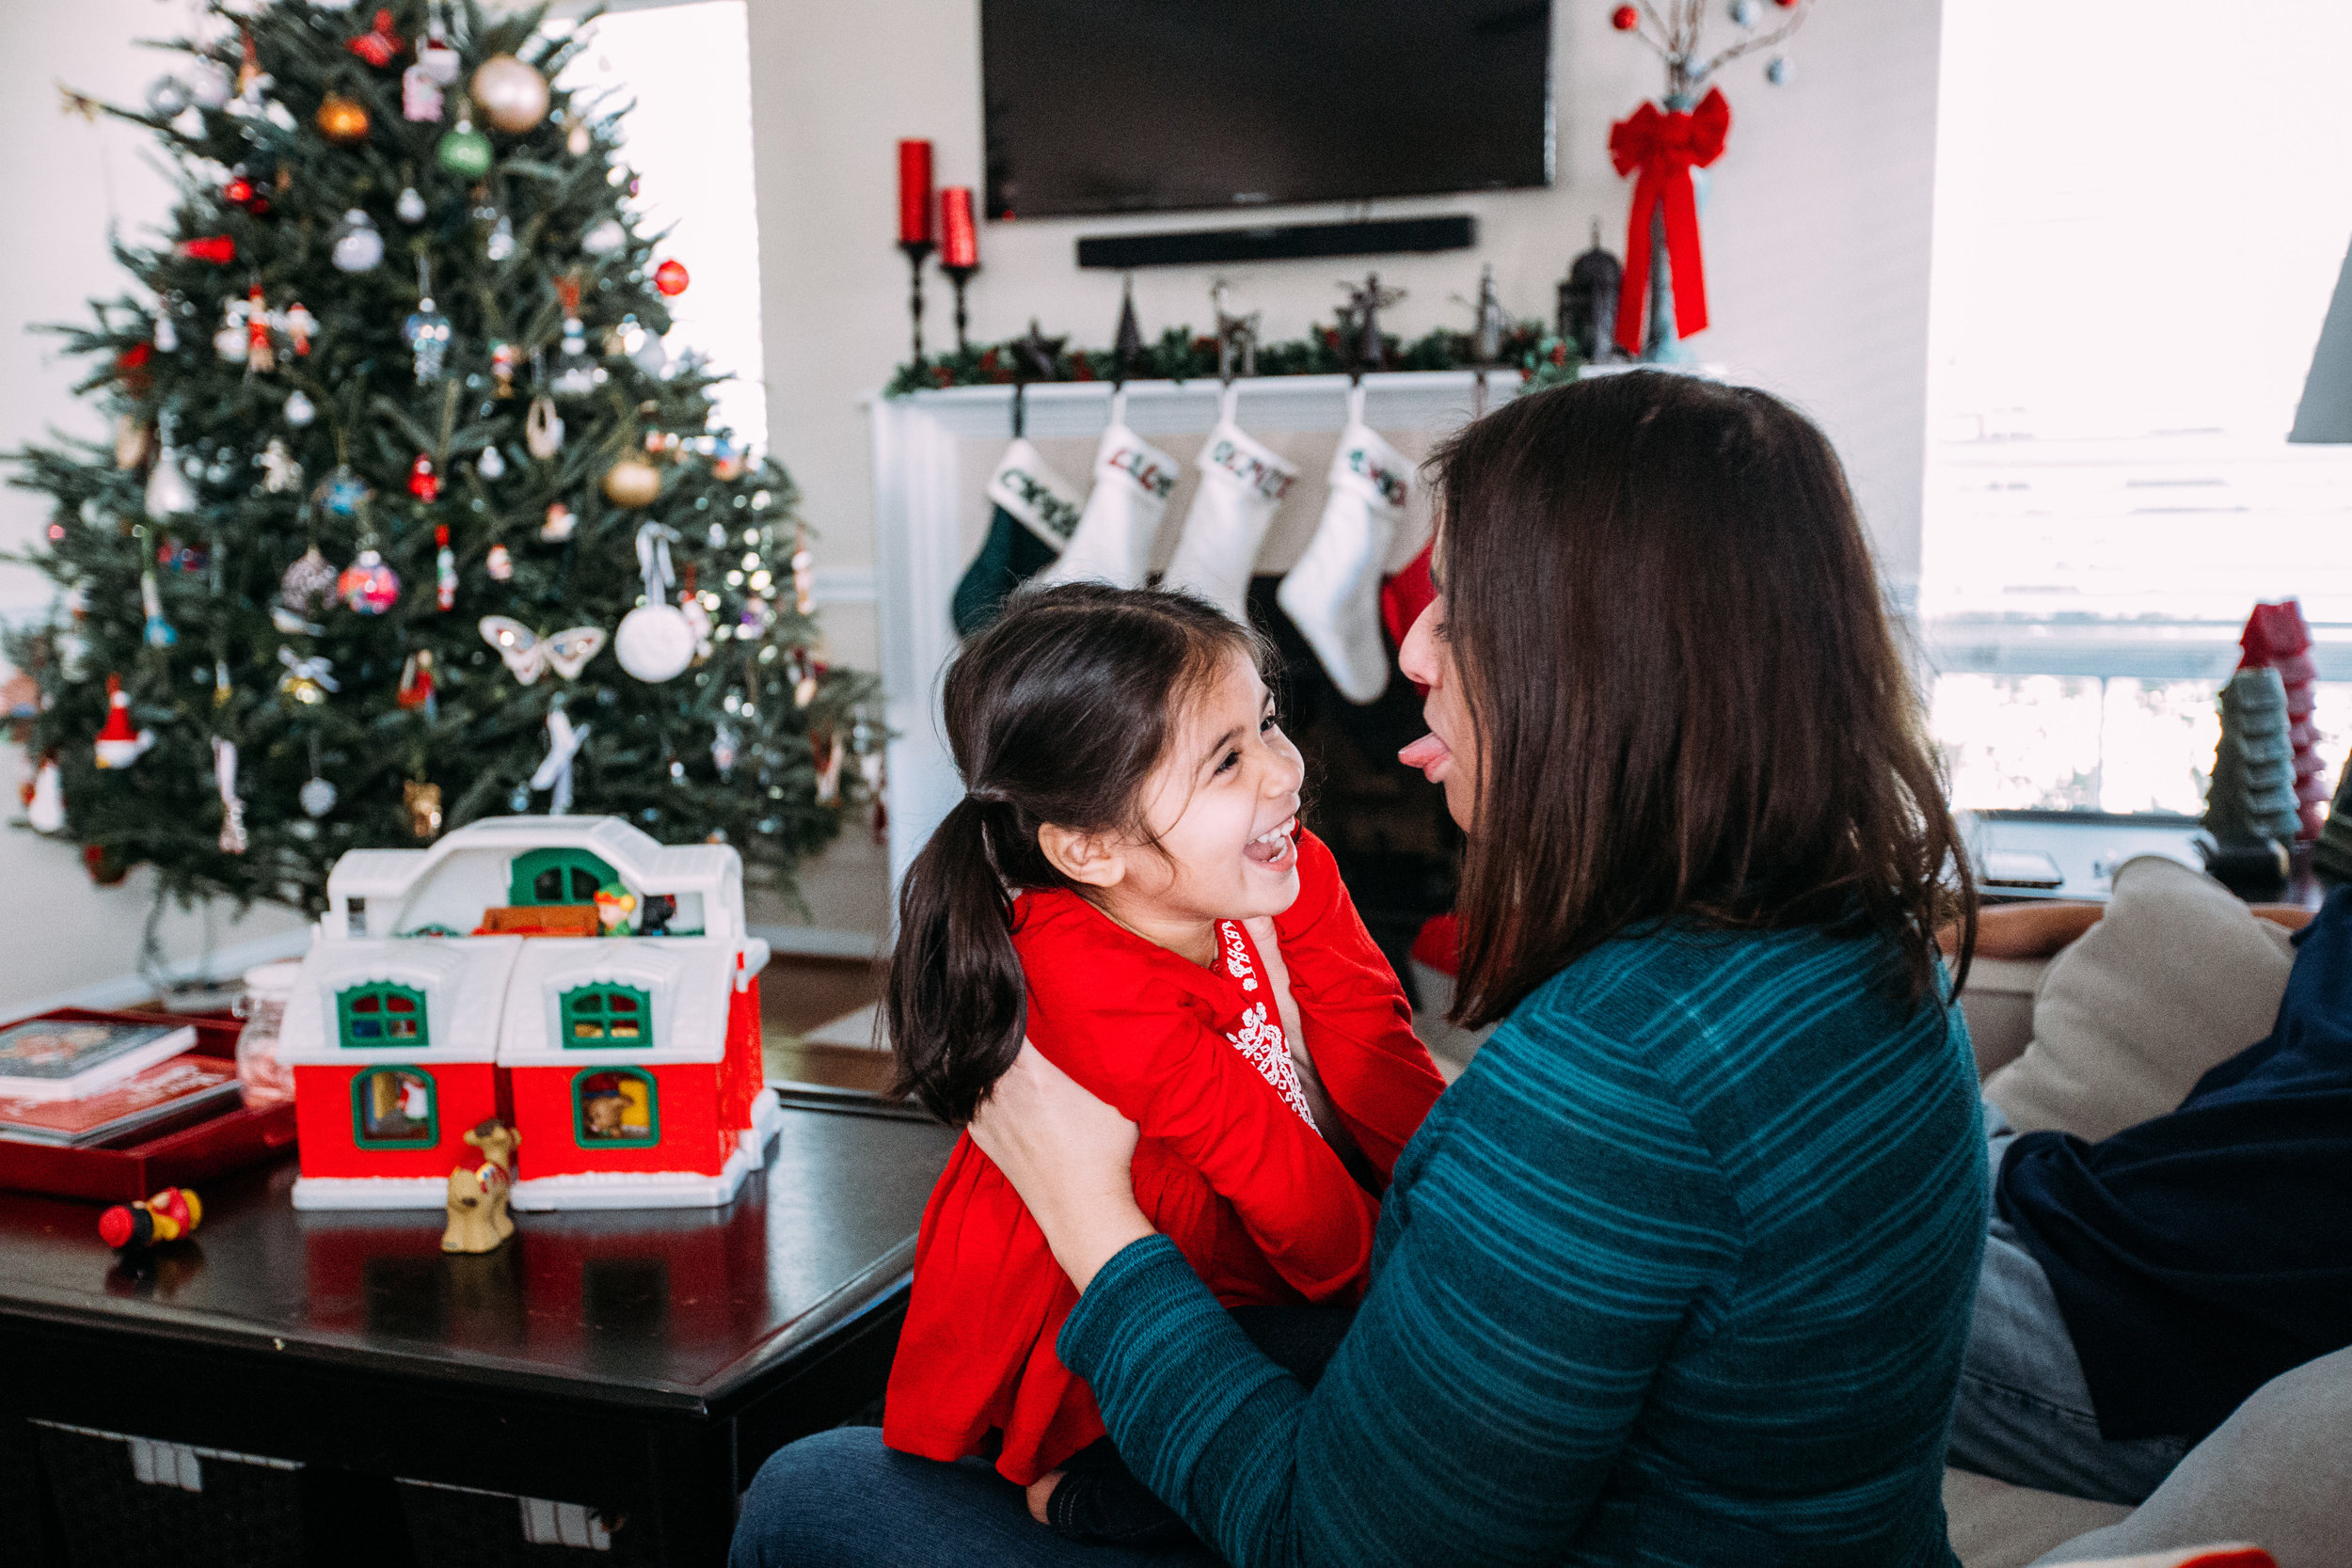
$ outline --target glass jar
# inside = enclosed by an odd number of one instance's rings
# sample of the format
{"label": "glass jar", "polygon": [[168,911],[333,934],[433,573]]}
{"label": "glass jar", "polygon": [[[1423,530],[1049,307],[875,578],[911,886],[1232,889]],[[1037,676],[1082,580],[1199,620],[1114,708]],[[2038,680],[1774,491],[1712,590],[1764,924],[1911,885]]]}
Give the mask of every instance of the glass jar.
{"label": "glass jar", "polygon": [[255,967],[244,974],[244,990],[232,1010],[244,1022],[237,1044],[236,1064],[244,1105],[257,1111],[294,1099],[294,1083],[291,1069],[280,1063],[277,1053],[286,1005],[294,994],[301,965],[298,961],[282,961]]}

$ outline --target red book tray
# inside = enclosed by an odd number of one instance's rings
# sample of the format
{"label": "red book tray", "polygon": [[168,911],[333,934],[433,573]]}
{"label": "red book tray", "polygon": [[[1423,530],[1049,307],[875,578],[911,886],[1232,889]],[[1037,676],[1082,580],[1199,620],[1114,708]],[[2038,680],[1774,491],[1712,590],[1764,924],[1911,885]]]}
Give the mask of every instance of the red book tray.
{"label": "red book tray", "polygon": [[[235,1103],[215,1117],[161,1132],[150,1139],[111,1148],[70,1148],[0,1138],[0,1187],[106,1202],[128,1202],[148,1196],[163,1187],[196,1185],[210,1178],[277,1157],[294,1148],[296,1127],[294,1103],[287,1101],[258,1112]],[[194,1023],[198,1038],[190,1053],[233,1061],[240,1024],[234,1021],[199,1018],[169,1021]],[[55,1020],[149,1023],[167,1021],[167,1015],[68,1008],[38,1015]]]}

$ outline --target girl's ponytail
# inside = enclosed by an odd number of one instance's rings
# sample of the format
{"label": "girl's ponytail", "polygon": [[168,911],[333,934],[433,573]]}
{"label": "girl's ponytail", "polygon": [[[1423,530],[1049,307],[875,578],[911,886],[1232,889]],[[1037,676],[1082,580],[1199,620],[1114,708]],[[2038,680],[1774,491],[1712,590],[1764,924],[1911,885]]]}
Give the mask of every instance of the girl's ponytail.
{"label": "girl's ponytail", "polygon": [[913,1095],[928,1111],[955,1126],[968,1122],[990,1085],[1012,1065],[1025,1030],[1025,983],[1010,934],[1011,902],[989,847],[989,816],[1011,814],[1009,805],[967,795],[946,817],[906,873],[899,898],[898,937],[885,989],[886,1022],[897,1067],[894,1095]]}

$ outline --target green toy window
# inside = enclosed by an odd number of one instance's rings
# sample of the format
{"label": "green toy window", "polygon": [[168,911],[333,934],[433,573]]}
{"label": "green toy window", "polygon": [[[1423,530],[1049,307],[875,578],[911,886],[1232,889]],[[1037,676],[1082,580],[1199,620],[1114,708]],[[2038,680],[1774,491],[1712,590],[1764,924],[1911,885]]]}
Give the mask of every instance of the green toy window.
{"label": "green toy window", "polygon": [[437,1092],[432,1074],[420,1067],[385,1067],[363,1069],[353,1082],[354,1138],[359,1148],[370,1149],[428,1149],[438,1146]]}
{"label": "green toy window", "polygon": [[515,858],[510,866],[510,906],[539,907],[593,903],[598,890],[620,879],[612,868],[596,856],[576,847],[551,847],[531,850]]}
{"label": "green toy window", "polygon": [[660,1143],[658,1083],[650,1073],[631,1069],[587,1069],[575,1075],[574,1092],[576,1141],[583,1148],[642,1148]]}
{"label": "green toy window", "polygon": [[431,1048],[424,993],[398,983],[381,982],[347,988],[337,994],[337,1008],[341,1041],[345,1048]]}
{"label": "green toy window", "polygon": [[641,989],[618,984],[596,984],[567,990],[561,995],[562,1042],[566,1047],[606,1047],[626,1046],[650,1050],[654,1044],[650,993]]}

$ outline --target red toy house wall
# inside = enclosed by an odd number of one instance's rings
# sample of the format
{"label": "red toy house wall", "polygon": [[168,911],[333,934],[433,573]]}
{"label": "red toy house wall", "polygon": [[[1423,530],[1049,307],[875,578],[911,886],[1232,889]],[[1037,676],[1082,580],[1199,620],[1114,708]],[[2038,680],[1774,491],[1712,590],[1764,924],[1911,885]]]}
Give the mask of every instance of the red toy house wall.
{"label": "red toy house wall", "polygon": [[731,988],[725,1055],[721,1071],[721,1126],[740,1131],[752,1127],[751,1105],[764,1085],[765,1077],[758,987],[755,982],[739,990]]}
{"label": "red toy house wall", "polygon": [[575,1132],[572,1087],[575,1075],[600,1064],[584,1058],[550,1066],[515,1067],[509,1073],[516,1129],[522,1134],[516,1156],[517,1180],[601,1171],[636,1172],[691,1171],[716,1175],[739,1144],[734,1131],[720,1126],[720,1064],[685,1064],[641,1069],[656,1080],[660,1141],[644,1148],[584,1148]]}
{"label": "red toy house wall", "polygon": [[[480,1156],[463,1143],[463,1133],[498,1114],[497,1068],[488,1062],[434,1063],[423,1061],[412,1064],[304,1064],[294,1067],[301,1174],[311,1178],[444,1178],[460,1163],[479,1163]],[[354,1134],[353,1083],[361,1074],[386,1065],[413,1066],[432,1076],[436,1091],[438,1137],[433,1148],[371,1149],[358,1148]]]}

